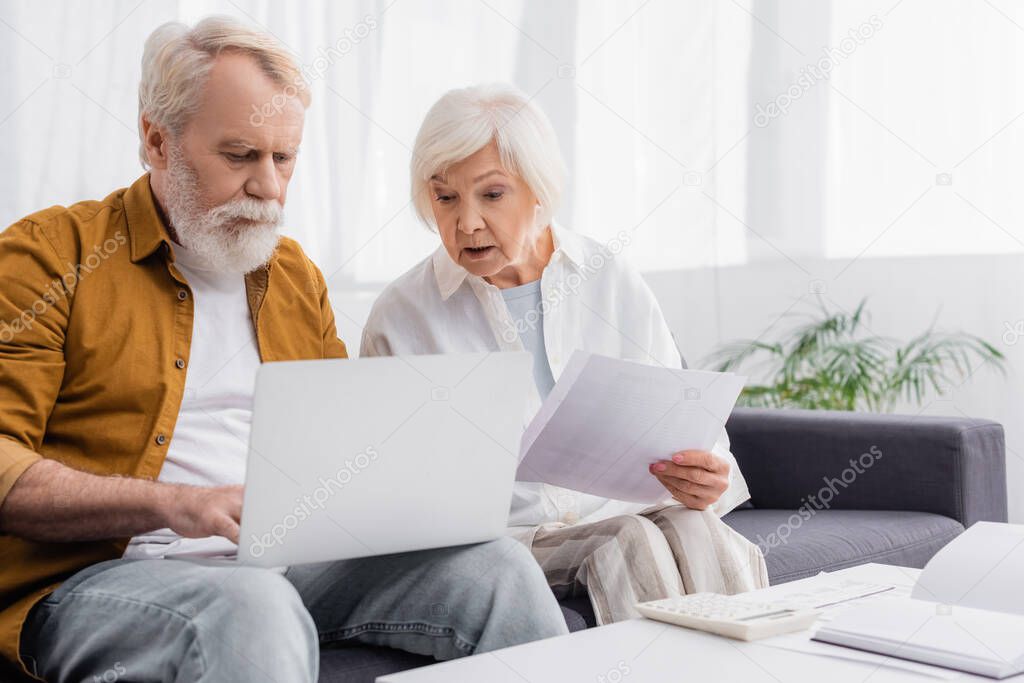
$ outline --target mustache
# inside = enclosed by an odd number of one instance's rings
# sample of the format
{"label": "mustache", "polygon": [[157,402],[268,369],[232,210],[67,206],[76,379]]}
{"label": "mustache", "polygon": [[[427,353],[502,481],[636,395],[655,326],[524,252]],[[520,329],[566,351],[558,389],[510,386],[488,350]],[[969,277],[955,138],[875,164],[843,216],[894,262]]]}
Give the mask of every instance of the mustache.
{"label": "mustache", "polygon": [[273,200],[259,200],[248,196],[225,203],[210,210],[208,214],[209,218],[217,222],[241,219],[277,226],[283,221],[283,210],[279,203]]}

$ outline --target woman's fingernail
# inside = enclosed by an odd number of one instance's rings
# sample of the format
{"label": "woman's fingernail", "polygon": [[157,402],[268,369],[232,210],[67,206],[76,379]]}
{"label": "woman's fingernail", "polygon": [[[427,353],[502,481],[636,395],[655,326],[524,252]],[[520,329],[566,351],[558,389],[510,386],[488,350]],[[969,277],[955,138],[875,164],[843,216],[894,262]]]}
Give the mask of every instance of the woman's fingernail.
{"label": "woman's fingernail", "polygon": [[654,465],[654,467],[655,471],[662,472],[666,470],[666,465],[663,463],[658,463]]}
{"label": "woman's fingernail", "polygon": [[678,464],[682,464],[683,460],[683,456],[680,454],[676,454],[672,456],[672,460],[676,463]]}

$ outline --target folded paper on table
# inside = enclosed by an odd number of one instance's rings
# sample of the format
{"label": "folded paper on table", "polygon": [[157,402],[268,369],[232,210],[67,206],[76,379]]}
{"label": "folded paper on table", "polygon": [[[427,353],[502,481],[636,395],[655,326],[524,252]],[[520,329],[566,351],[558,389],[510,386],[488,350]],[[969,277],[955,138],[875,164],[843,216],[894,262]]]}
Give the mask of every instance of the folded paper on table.
{"label": "folded paper on table", "polygon": [[734,374],[657,367],[576,351],[540,410],[528,426],[522,440],[517,478],[521,481],[542,482],[613,499],[649,504],[666,497],[666,490],[647,469],[651,463],[669,458],[675,452],[692,449],[710,451],[721,433],[746,379]]}

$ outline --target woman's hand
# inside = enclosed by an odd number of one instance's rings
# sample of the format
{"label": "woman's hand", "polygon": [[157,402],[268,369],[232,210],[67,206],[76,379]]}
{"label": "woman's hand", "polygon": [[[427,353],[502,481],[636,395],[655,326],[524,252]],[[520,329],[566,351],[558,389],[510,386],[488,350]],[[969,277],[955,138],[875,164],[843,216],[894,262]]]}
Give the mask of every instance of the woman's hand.
{"label": "woman's hand", "polygon": [[704,510],[717,501],[728,487],[730,465],[727,461],[707,451],[687,450],[672,455],[670,460],[659,461],[650,465],[649,470],[669,492],[674,499],[691,509]]}

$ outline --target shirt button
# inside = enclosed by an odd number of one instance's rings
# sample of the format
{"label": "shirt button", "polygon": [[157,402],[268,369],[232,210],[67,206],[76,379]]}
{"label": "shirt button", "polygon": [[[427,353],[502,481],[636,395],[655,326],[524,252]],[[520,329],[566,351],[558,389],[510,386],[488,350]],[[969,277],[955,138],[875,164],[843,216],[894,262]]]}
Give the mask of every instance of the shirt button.
{"label": "shirt button", "polygon": [[155,439],[156,444],[161,446],[165,444],[167,440],[165,435],[163,434],[158,434]]}
{"label": "shirt button", "polygon": [[568,525],[572,525],[576,524],[579,520],[579,516],[576,512],[572,511],[567,511],[563,516],[561,521]]}
{"label": "shirt button", "polygon": [[186,300],[188,295],[187,290],[183,289],[179,289],[177,293],[177,298],[180,300],[178,301],[182,301]]}
{"label": "shirt button", "polygon": [[180,358],[176,359],[175,364],[176,368],[180,369],[184,369],[185,367],[185,362],[183,359]]}

